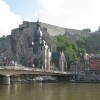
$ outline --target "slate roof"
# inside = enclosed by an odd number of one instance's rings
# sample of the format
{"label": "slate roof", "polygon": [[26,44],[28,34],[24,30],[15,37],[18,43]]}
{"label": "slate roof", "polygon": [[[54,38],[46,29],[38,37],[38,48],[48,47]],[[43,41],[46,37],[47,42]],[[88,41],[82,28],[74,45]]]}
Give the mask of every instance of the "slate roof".
{"label": "slate roof", "polygon": [[52,52],[52,59],[59,59],[61,56],[60,52]]}

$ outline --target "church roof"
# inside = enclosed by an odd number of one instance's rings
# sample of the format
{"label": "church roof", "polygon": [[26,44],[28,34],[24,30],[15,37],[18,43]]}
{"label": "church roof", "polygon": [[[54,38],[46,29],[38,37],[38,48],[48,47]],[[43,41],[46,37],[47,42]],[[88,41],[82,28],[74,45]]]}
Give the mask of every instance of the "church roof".
{"label": "church roof", "polygon": [[55,59],[59,59],[61,56],[60,52],[52,52],[52,58]]}

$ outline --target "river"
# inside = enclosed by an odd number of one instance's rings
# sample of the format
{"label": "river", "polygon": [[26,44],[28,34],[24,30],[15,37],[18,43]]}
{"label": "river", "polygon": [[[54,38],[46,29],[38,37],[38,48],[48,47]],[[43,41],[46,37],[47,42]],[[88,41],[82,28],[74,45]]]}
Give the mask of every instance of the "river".
{"label": "river", "polygon": [[4,85],[0,85],[0,100],[100,100],[100,84],[92,83],[38,83],[28,84],[24,84],[14,83],[16,84]]}

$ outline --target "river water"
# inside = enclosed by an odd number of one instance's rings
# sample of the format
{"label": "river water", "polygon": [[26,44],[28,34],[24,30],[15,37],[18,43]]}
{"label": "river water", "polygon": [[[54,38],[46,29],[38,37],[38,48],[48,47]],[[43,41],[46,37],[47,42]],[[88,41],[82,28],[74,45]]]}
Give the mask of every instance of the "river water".
{"label": "river water", "polygon": [[16,84],[4,85],[0,85],[0,100],[100,100],[100,84],[90,83],[38,83],[28,84],[24,84],[14,83]]}

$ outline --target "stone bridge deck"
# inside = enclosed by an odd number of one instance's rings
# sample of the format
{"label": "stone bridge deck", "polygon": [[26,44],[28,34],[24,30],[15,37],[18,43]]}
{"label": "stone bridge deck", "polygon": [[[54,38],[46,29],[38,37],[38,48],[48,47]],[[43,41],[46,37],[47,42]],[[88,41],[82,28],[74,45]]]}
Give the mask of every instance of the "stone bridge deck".
{"label": "stone bridge deck", "polygon": [[59,77],[62,79],[63,78],[69,76],[69,77],[74,75],[74,74],[67,71],[68,72],[56,71],[50,70],[46,70],[34,68],[30,68],[22,66],[0,66],[0,75],[3,75],[4,76],[2,80],[4,81],[1,83],[6,84],[10,84],[10,76],[13,75],[22,75],[20,74],[24,75],[26,74],[39,75],[49,75]]}
{"label": "stone bridge deck", "polygon": [[73,75],[73,73],[67,71],[67,72],[58,71],[48,70],[39,69],[35,68],[22,67],[16,66],[18,67],[14,66],[0,66],[0,74],[3,75],[7,76],[8,74],[8,76],[20,74],[33,74],[46,75],[65,75],[63,76]]}

